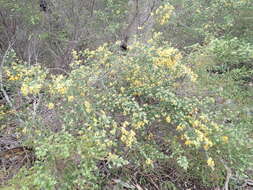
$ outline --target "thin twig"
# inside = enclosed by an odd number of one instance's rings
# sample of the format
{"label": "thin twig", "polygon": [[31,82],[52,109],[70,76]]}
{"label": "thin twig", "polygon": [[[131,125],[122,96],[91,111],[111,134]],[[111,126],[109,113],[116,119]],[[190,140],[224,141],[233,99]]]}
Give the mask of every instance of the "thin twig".
{"label": "thin twig", "polygon": [[232,176],[232,171],[231,170],[226,164],[224,160],[221,160],[221,161],[223,164],[227,172],[226,180],[224,185],[223,190],[229,190],[229,182]]}
{"label": "thin twig", "polygon": [[7,93],[4,88],[3,83],[3,67],[7,56],[14,43],[13,41],[12,43],[10,43],[2,58],[0,69],[0,84],[1,90],[4,96],[4,97],[11,108],[13,108],[13,105]]}
{"label": "thin twig", "polygon": [[37,100],[35,96],[34,95],[33,108],[33,119],[35,120],[37,110],[40,103],[41,97],[39,93],[38,98]]}
{"label": "thin twig", "polygon": [[9,54],[9,52],[11,49],[14,43],[14,41],[10,43],[2,58],[0,69],[0,87],[1,91],[3,94],[5,99],[9,105],[11,109],[15,111],[15,113],[17,116],[20,123],[23,123],[24,122],[17,113],[17,111],[14,106],[12,102],[4,88],[3,81],[3,67],[5,63],[7,55]]}
{"label": "thin twig", "polygon": [[92,0],[91,5],[91,17],[93,17],[94,8],[95,2],[95,0]]}

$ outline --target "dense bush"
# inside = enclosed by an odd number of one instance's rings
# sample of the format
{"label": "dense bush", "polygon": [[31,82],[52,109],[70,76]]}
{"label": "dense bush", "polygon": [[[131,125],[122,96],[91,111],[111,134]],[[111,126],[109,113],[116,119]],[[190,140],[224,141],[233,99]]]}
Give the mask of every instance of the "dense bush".
{"label": "dense bush", "polygon": [[216,66],[219,71],[220,69],[220,72],[224,72],[229,71],[234,69],[247,68],[248,70],[252,69],[253,65],[252,63],[253,57],[252,58],[253,52],[253,46],[238,39],[239,38],[234,38],[232,39],[216,39],[210,42],[210,43],[207,48],[207,51],[214,57],[214,61],[218,64]]}
{"label": "dense bush", "polygon": [[197,70],[203,69],[212,74],[223,74],[223,78],[227,78],[231,77],[233,80],[241,82],[252,82],[253,72],[252,74],[253,63],[252,65],[253,56],[252,58],[253,52],[253,46],[250,44],[237,38],[227,39],[213,39],[207,46],[203,47],[198,47],[196,52],[194,52],[190,58],[195,57],[195,62]]}
{"label": "dense bush", "polygon": [[[20,133],[27,138],[26,143],[35,148],[37,160],[35,164],[30,170],[22,172],[12,182],[12,188],[25,189],[58,189],[98,189],[102,184],[103,171],[99,169],[99,163],[104,161],[108,164],[107,169],[113,172],[122,170],[124,166],[140,167],[145,171],[151,171],[157,168],[162,163],[173,165],[186,174],[190,173],[207,186],[221,185],[226,178],[224,167],[228,167],[238,172],[243,172],[248,166],[251,153],[248,149],[253,144],[246,138],[247,132],[235,127],[227,127],[212,120],[212,116],[205,112],[204,108],[214,103],[212,97],[201,100],[177,95],[177,90],[186,79],[192,86],[197,80],[197,75],[188,67],[180,63],[181,55],[179,51],[173,48],[165,46],[161,47],[152,42],[148,45],[136,44],[131,47],[127,55],[123,55],[116,50],[114,46],[104,45],[93,51],[87,50],[80,52],[73,51],[72,70],[64,75],[55,76],[50,74],[47,69],[37,66],[30,66],[14,62],[5,68],[5,73],[8,78],[8,82],[16,85],[18,90],[22,95],[22,101],[32,100],[38,103],[28,106],[18,114],[23,121]],[[44,110],[55,112],[54,122],[49,125],[42,114]],[[58,133],[52,131],[57,128]],[[86,57],[85,61],[82,57]]]}

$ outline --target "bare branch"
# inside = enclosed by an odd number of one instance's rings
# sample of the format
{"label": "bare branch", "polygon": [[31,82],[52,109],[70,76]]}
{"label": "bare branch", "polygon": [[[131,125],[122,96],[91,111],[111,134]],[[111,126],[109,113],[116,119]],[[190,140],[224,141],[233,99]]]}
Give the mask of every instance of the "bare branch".
{"label": "bare branch", "polygon": [[94,10],[95,0],[92,0],[91,3],[91,8],[90,13],[91,11],[91,18],[93,15]]}
{"label": "bare branch", "polygon": [[14,106],[5,89],[4,90],[3,79],[3,67],[6,61],[6,59],[8,55],[11,50],[13,45],[16,42],[12,41],[9,45],[2,58],[0,69],[0,87],[1,91],[3,94],[6,101],[9,105],[12,110],[14,110],[16,115],[17,115],[19,122],[23,123],[24,122],[19,116],[17,113],[17,111]]}
{"label": "bare branch", "polygon": [[227,172],[226,180],[224,186],[222,190],[229,190],[229,182],[232,176],[232,171],[231,170],[227,165],[224,160],[221,160],[221,161],[223,164]]}
{"label": "bare branch", "polygon": [[7,93],[4,88],[3,81],[3,67],[6,60],[6,58],[10,51],[14,43],[15,42],[11,42],[9,45],[2,58],[0,69],[0,87],[2,92],[4,96],[4,97],[11,108],[13,108],[13,105]]}

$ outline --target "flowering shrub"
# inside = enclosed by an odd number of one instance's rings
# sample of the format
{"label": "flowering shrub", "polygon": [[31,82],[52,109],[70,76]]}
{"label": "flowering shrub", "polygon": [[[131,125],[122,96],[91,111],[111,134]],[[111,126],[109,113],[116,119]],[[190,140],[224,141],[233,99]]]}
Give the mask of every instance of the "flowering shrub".
{"label": "flowering shrub", "polygon": [[174,10],[174,7],[169,4],[166,1],[166,3],[162,5],[156,9],[155,14],[157,16],[157,20],[160,25],[162,25],[166,24],[169,20],[173,10]]}
{"label": "flowering shrub", "polygon": [[[62,189],[98,189],[102,182],[103,173],[98,166],[98,162],[107,162],[109,171],[121,170],[123,166],[133,165],[144,170],[151,170],[161,163],[173,163],[184,172],[189,172],[207,184],[215,180],[217,184],[222,183],[226,177],[224,173],[224,165],[236,170],[246,168],[250,153],[246,151],[253,143],[240,138],[246,134],[233,128],[228,128],[214,121],[202,108],[214,103],[212,99],[199,100],[193,97],[189,98],[176,94],[182,82],[186,81],[192,85],[197,82],[198,77],[190,68],[180,62],[182,57],[178,50],[167,46],[159,47],[154,42],[145,45],[137,43],[130,47],[127,55],[117,52],[116,47],[106,44],[95,50],[86,50],[82,52],[72,51],[73,59],[70,72],[63,75],[52,75],[48,70],[38,66],[22,66],[17,63],[13,63],[4,69],[10,83],[15,82],[25,101],[32,99],[37,100],[34,104],[25,108],[23,119],[21,135],[28,138],[27,143],[35,148],[37,159],[35,165],[28,171],[26,177],[18,176],[23,182],[18,184],[13,180],[13,185],[22,189],[52,189],[56,187]],[[56,113],[55,122],[51,125],[46,124],[42,114],[45,109]],[[57,127],[59,132],[53,132],[52,127]],[[200,175],[205,171],[205,176]]]}

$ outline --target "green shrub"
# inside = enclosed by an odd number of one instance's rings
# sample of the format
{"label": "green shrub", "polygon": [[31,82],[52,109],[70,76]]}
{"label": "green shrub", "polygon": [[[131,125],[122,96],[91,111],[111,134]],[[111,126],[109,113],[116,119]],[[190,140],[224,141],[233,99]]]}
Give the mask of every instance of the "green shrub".
{"label": "green shrub", "polygon": [[[70,72],[65,75],[51,75],[47,70],[39,66],[21,65],[13,62],[5,71],[9,80],[17,85],[25,103],[28,99],[37,99],[37,104],[26,107],[22,112],[22,118],[24,122],[20,127],[22,136],[28,137],[26,143],[35,148],[37,159],[35,165],[29,170],[22,173],[10,182],[14,189],[97,189],[102,186],[104,174],[97,164],[102,161],[108,164],[107,169],[111,173],[124,170],[124,166],[132,166],[140,168],[145,171],[150,171],[156,168],[159,163],[175,166],[185,174],[190,173],[204,184],[209,186],[222,184],[226,177],[224,173],[224,164],[234,170],[243,172],[248,165],[251,153],[248,149],[253,143],[246,138],[245,130],[238,130],[236,126],[230,127],[224,126],[212,120],[212,116],[205,112],[205,108],[214,104],[214,100],[210,97],[203,100],[176,94],[184,81],[193,86],[197,81],[197,75],[188,67],[181,63],[181,55],[179,51],[168,46],[158,47],[154,41],[146,45],[137,43],[130,47],[128,53],[123,55],[116,50],[117,46],[104,45],[93,51],[87,50],[80,52],[73,51],[73,59]],[[55,120],[51,125],[47,125],[42,114],[44,109],[55,113]],[[52,127],[58,127],[58,132],[52,132]],[[85,61],[80,57],[86,57]]]}
{"label": "green shrub", "polygon": [[241,40],[237,38],[233,38],[231,39],[216,39],[212,41],[211,42],[208,46],[206,51],[211,54],[214,58],[217,65],[215,65],[214,69],[222,70],[220,71],[223,72],[229,71],[235,69],[245,68],[249,69],[249,70],[253,68],[253,47],[252,45]]}

